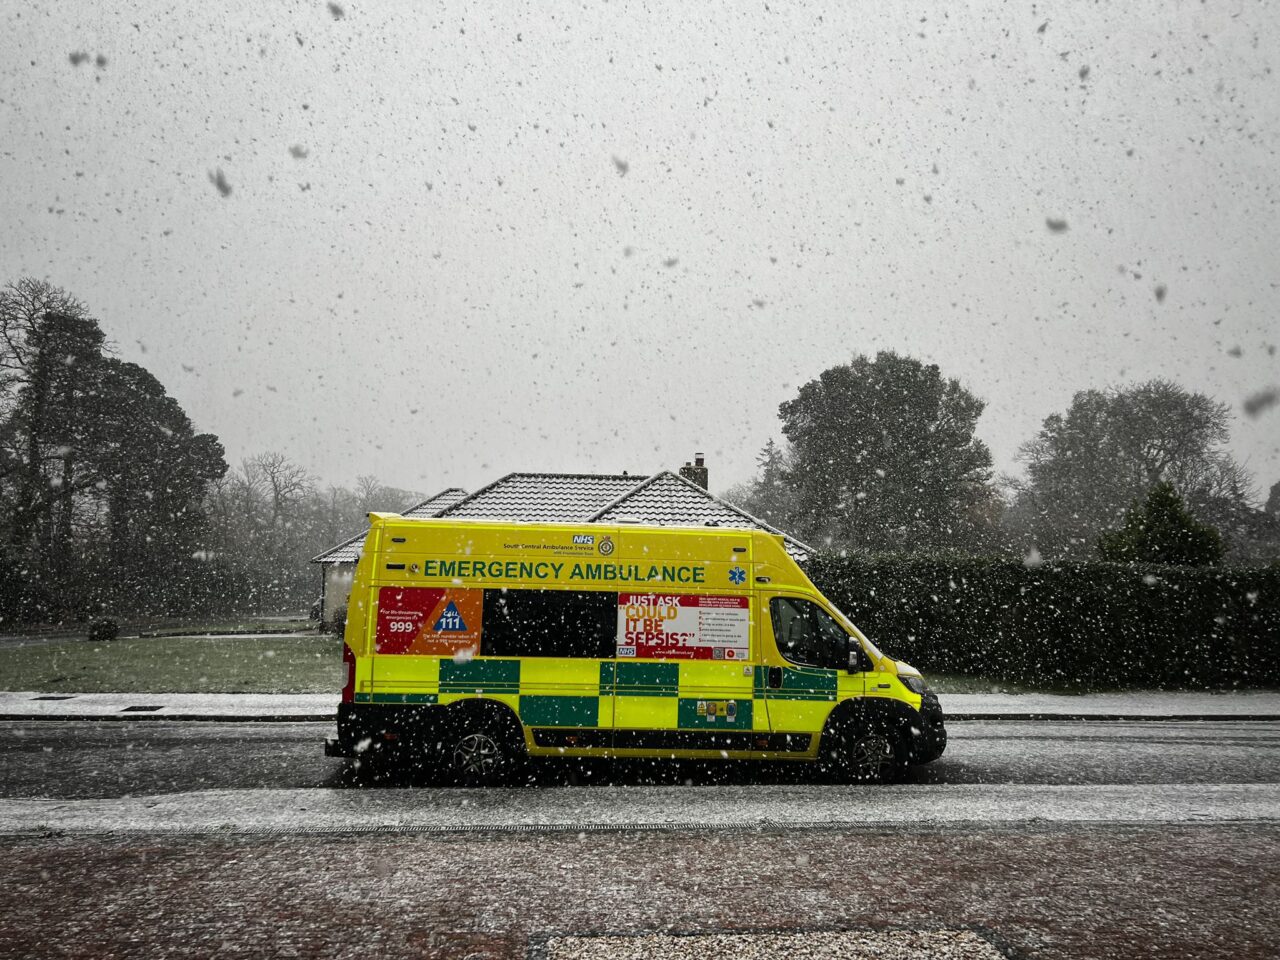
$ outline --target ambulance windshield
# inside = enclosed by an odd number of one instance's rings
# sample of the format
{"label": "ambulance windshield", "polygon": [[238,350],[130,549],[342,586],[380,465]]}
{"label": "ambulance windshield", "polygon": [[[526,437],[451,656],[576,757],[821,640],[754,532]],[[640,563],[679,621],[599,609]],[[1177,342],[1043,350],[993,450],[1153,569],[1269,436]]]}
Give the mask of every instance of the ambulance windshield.
{"label": "ambulance windshield", "polygon": [[853,634],[861,639],[863,646],[867,653],[877,660],[883,659],[884,655],[874,643],[854,625],[849,617],[834,604],[828,601],[830,611],[834,613],[844,627]]}

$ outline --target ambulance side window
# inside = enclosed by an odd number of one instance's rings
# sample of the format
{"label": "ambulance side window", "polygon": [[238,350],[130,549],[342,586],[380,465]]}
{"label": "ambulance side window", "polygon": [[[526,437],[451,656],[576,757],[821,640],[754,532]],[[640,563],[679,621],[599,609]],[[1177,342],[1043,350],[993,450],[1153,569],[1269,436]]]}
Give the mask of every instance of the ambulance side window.
{"label": "ambulance side window", "polygon": [[587,592],[485,589],[481,631],[481,656],[582,658],[605,659],[614,657],[617,628],[617,593]]}
{"label": "ambulance side window", "polygon": [[771,600],[770,609],[775,638],[780,653],[789,661],[800,665],[838,669],[847,667],[850,636],[825,611],[810,601],[797,598],[778,597]]}
{"label": "ambulance side window", "polygon": [[771,600],[770,608],[775,638],[779,652],[788,660],[796,664],[816,665],[819,654],[819,637],[809,613],[807,601],[791,598],[779,597]]}

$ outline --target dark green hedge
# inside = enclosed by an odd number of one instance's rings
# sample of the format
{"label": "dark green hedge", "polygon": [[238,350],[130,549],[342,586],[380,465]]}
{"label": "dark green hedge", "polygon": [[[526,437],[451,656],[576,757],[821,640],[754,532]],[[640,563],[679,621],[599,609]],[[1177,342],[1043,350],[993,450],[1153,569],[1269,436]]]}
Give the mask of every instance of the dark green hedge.
{"label": "dark green hedge", "polygon": [[1206,688],[1280,686],[1280,566],[1246,569],[1086,563],[1027,565],[1003,560],[817,556],[805,566],[813,582],[886,652],[925,671],[971,674],[1007,682],[1087,690],[1126,687],[1159,688]]}

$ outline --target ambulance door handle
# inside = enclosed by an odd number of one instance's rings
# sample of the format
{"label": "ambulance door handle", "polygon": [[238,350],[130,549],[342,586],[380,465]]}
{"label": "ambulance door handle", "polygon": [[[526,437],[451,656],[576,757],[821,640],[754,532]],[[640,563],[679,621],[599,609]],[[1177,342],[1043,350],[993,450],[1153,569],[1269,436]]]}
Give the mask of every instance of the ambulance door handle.
{"label": "ambulance door handle", "polygon": [[777,666],[768,667],[767,684],[769,688],[774,689],[782,688],[782,668]]}

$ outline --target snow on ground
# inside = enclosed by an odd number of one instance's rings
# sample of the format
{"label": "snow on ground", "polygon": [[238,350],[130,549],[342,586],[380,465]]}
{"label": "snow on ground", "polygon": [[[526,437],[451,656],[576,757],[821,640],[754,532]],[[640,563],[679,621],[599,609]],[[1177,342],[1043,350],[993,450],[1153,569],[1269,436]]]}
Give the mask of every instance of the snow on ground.
{"label": "snow on ground", "polygon": [[148,832],[214,833],[506,830],[684,829],[720,828],[815,829],[850,826],[1057,822],[1113,823],[1280,821],[1280,784],[1169,785],[1126,786],[944,785],[732,787],[624,787],[474,790],[440,789],[394,789],[370,791],[322,789],[219,790],[92,800],[0,799],[0,833],[48,832],[85,833]]}
{"label": "snow on ground", "polygon": [[264,717],[296,719],[330,719],[334,717],[338,700],[337,693],[315,694],[126,693],[44,694],[32,692],[0,692],[0,719],[17,717],[38,719],[113,718],[179,717],[244,718]]}
{"label": "snow on ground", "polygon": [[[1200,692],[1139,692],[1075,695],[1024,694],[950,694],[940,697],[946,715],[958,719],[969,717],[1179,717],[1280,719],[1280,692],[1268,691],[1210,693]],[[0,692],[0,718],[118,717],[139,716],[225,718],[277,717],[295,719],[328,719],[336,713],[338,694],[107,694],[44,694],[29,692]],[[160,709],[137,711],[130,708],[156,707]]]}
{"label": "snow on ground", "polygon": [[653,934],[641,936],[573,936],[550,938],[543,951],[548,960],[698,960],[705,957],[765,958],[800,957],[810,960],[857,960],[864,957],[880,960],[930,960],[941,956],[955,960],[1000,960],[1004,955],[978,933],[972,930],[831,931],[796,933],[709,934],[676,936]]}
{"label": "snow on ground", "polygon": [[1165,716],[1260,717],[1280,718],[1280,691],[1182,692],[1156,691],[1131,691],[1127,692],[1071,695],[1031,694],[944,694],[940,698],[945,714],[960,716],[1011,716],[1016,715],[1161,717]]}

